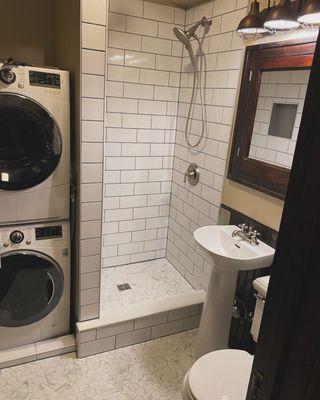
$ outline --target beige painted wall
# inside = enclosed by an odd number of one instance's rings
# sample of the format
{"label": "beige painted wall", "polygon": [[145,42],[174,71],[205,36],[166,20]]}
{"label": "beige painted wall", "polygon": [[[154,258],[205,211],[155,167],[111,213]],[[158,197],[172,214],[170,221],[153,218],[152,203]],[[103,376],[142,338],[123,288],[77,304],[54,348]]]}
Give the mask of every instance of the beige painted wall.
{"label": "beige painted wall", "polygon": [[75,43],[77,36],[79,37],[79,27],[75,32],[75,20],[79,24],[79,0],[30,0],[26,1],[16,0],[10,0],[10,13],[0,12],[0,32],[1,36],[0,45],[0,59],[3,60],[7,58],[12,57],[18,61],[39,65],[54,66],[63,68],[63,65],[73,65],[76,61],[74,58],[77,51],[79,61],[79,44]]}
{"label": "beige painted wall", "polygon": [[[260,222],[273,229],[278,230],[280,225],[283,209],[284,202],[271,196],[265,194],[230,180],[226,178],[224,185],[222,203]],[[267,6],[267,0],[262,0],[261,5],[261,10]],[[237,109],[236,107],[234,118],[235,119]],[[241,76],[238,87],[240,88]],[[230,144],[229,153],[231,149],[231,142]]]}
{"label": "beige painted wall", "polygon": [[0,49],[0,59],[5,59],[11,56],[17,60],[40,65],[43,65],[45,60],[45,49],[48,48],[48,44],[51,20],[50,18],[51,10],[51,2],[47,0],[30,0],[26,1],[16,0],[10,0],[10,12],[0,12],[0,30],[1,34]]}
{"label": "beige painted wall", "polygon": [[[228,206],[241,212],[278,231],[281,221],[284,202],[280,200],[235,182],[226,179],[225,181],[222,202]],[[301,30],[276,36],[277,41],[287,41],[312,36],[316,37],[315,31]],[[276,41],[275,40],[274,36],[267,36],[266,38],[246,44],[254,45],[259,43]],[[231,150],[231,145],[229,151]]]}
{"label": "beige painted wall", "polygon": [[223,198],[222,202],[232,208],[260,222],[273,229],[278,230],[280,225],[283,208],[283,201],[272,197],[232,181],[226,179],[224,187]]}
{"label": "beige painted wall", "polygon": [[[275,230],[279,230],[283,209],[284,202],[278,199],[228,179],[225,180],[222,199],[222,203],[254,219]],[[229,159],[232,145],[232,139],[231,137],[229,148]],[[238,87],[238,92],[240,90],[241,77],[242,73],[241,71]],[[234,123],[235,123],[237,108],[236,106],[234,116]],[[251,45],[257,44],[257,42],[252,42]],[[234,130],[234,125],[233,123],[233,128],[232,133]],[[271,41],[271,39],[267,39],[267,41]]]}

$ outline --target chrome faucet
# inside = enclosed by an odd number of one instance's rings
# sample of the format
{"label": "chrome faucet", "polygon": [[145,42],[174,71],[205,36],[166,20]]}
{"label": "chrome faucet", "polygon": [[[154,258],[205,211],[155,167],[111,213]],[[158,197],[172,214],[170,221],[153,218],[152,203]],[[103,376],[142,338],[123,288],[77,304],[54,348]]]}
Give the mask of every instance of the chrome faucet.
{"label": "chrome faucet", "polygon": [[240,230],[236,230],[232,232],[232,237],[237,237],[237,236],[242,239],[253,245],[259,245],[258,238],[261,234],[252,228],[254,227],[248,226],[244,223],[239,225]]}

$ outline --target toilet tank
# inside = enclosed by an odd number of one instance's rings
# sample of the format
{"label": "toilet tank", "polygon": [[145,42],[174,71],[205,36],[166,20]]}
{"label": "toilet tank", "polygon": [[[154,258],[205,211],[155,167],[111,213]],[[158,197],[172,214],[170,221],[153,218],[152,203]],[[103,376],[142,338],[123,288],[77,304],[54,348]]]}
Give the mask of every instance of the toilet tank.
{"label": "toilet tank", "polygon": [[251,334],[255,342],[259,341],[258,340],[261,322],[264,309],[265,301],[267,294],[270,276],[258,278],[253,282],[253,286],[257,292],[256,298],[257,298],[254,314],[251,330]]}

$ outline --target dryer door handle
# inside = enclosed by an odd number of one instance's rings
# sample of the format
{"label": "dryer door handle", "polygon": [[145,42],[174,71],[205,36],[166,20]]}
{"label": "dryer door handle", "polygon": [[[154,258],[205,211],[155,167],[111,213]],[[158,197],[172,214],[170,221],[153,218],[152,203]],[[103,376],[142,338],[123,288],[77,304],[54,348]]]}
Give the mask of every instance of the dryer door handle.
{"label": "dryer door handle", "polygon": [[47,301],[48,305],[49,305],[54,295],[54,282],[50,274],[47,272],[48,279],[47,282]]}

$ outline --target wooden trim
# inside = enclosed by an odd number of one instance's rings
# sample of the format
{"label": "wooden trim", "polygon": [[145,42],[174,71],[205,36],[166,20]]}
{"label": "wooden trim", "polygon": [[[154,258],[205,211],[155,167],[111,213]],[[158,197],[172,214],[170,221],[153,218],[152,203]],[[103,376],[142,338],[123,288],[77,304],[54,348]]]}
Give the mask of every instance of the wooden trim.
{"label": "wooden trim", "polygon": [[255,116],[261,81],[261,75],[264,70],[299,69],[311,67],[315,48],[315,42],[310,40],[302,42],[279,43],[267,44],[248,47],[246,50],[235,127],[228,173],[228,178],[235,181],[283,200],[286,194],[290,173],[289,169],[250,158],[249,154]]}
{"label": "wooden trim", "polygon": [[319,254],[320,232],[320,192],[319,167],[320,141],[320,36],[319,36],[306,98],[288,189],[276,250],[265,309],[248,392],[246,400],[319,400],[320,386],[320,325],[319,302],[320,268]]}

